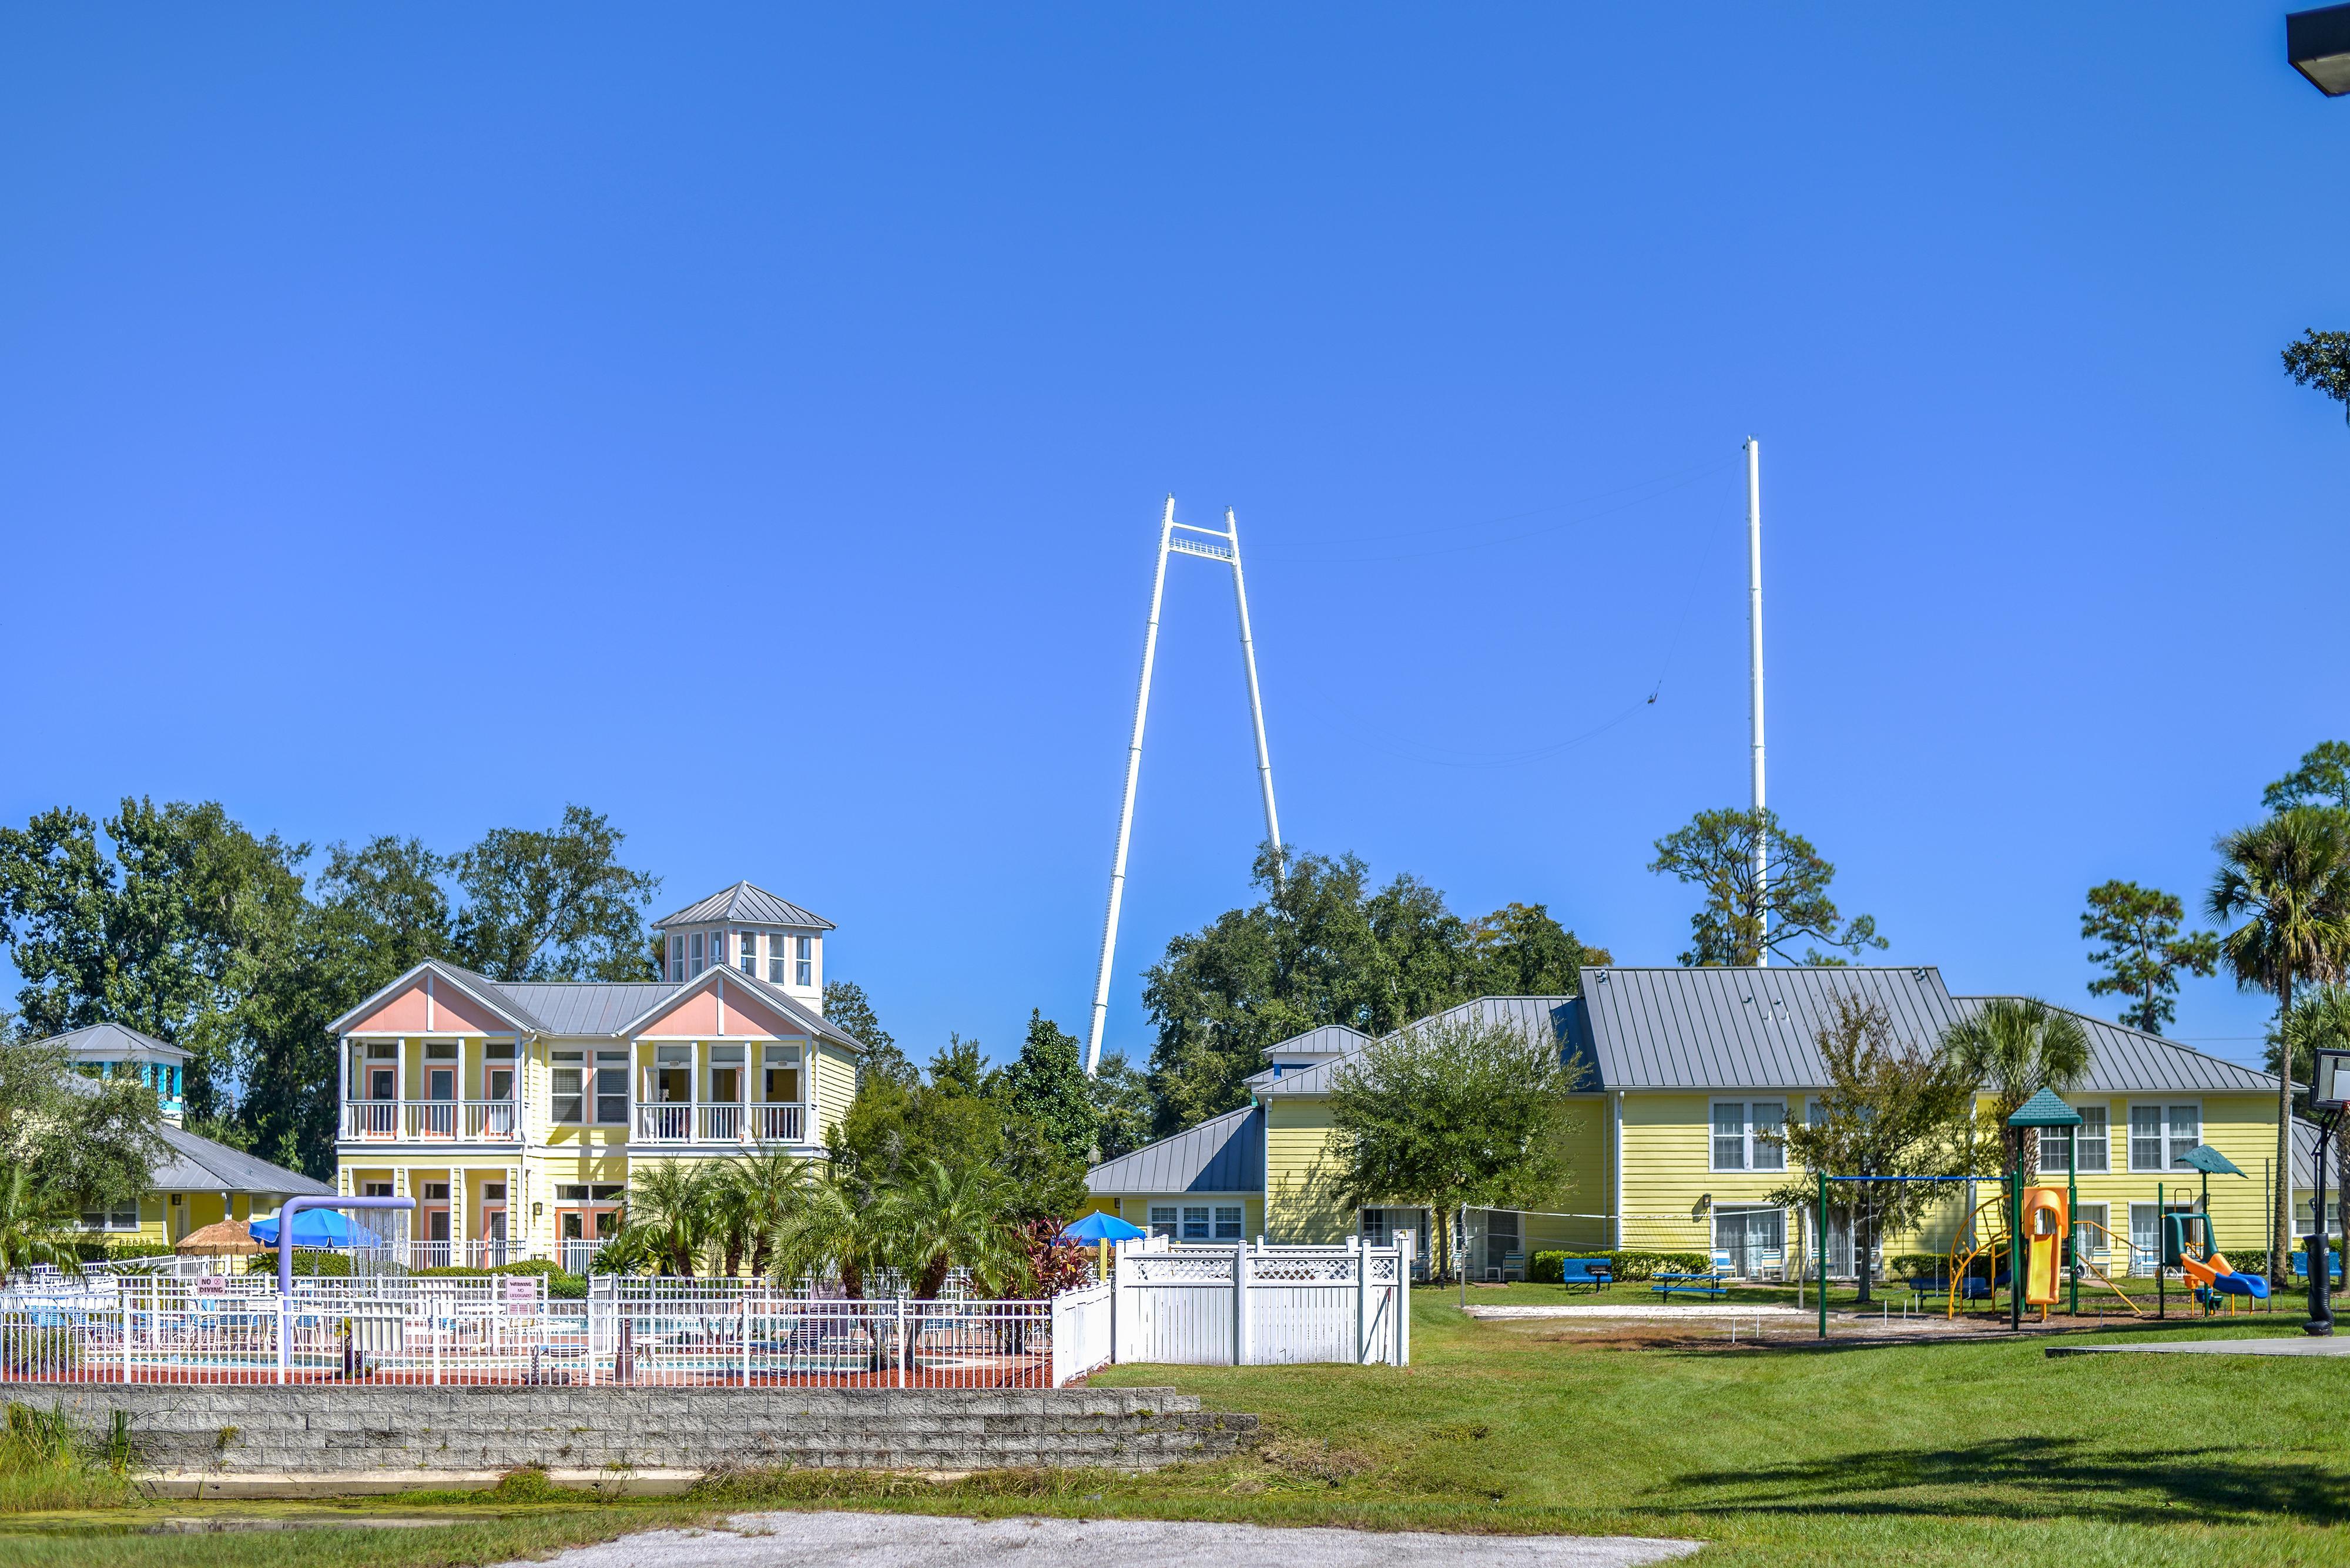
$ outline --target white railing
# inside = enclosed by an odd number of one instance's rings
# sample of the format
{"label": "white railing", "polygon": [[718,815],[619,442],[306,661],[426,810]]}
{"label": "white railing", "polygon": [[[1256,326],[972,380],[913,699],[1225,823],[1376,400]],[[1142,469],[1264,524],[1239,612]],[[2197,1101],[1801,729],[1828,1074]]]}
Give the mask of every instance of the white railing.
{"label": "white railing", "polygon": [[[336,1383],[1037,1388],[1054,1386],[1097,1365],[1107,1301],[1097,1290],[1065,1305],[1045,1301],[851,1301],[747,1293],[627,1297],[608,1292],[584,1302],[547,1301],[527,1276],[492,1280],[426,1279],[390,1295],[328,1290],[282,1297],[237,1289],[76,1293],[71,1297],[0,1299],[0,1383]],[[1056,1331],[1075,1337],[1070,1348],[1056,1353]]]}
{"label": "white railing", "polygon": [[683,1104],[638,1104],[635,1140],[656,1143],[797,1143],[803,1140],[805,1106],[727,1103]]}
{"label": "white railing", "polygon": [[343,1138],[395,1141],[514,1141],[521,1123],[515,1102],[510,1100],[355,1100],[344,1102]]}
{"label": "white railing", "polygon": [[641,1104],[638,1105],[638,1124],[635,1134],[639,1140],[655,1142],[691,1142],[692,1106],[681,1104]]}

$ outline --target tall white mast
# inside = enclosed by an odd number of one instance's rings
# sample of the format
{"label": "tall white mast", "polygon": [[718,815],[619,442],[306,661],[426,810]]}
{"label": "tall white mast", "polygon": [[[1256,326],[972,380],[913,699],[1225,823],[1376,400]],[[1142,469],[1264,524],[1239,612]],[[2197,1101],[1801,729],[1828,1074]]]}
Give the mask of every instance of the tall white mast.
{"label": "tall white mast", "polygon": [[1174,522],[1174,499],[1170,493],[1166,500],[1149,605],[1136,711],[1133,723],[1085,1064],[1088,1075],[1097,1065],[1106,1021],[1117,931],[1126,871],[1168,559]]}
{"label": "tall white mast", "polygon": [[1274,850],[1276,887],[1282,883],[1284,868],[1258,680],[1253,651],[1234,511],[1228,506],[1226,514],[1227,534],[1231,548],[1231,564],[1238,613],[1239,634],[1243,655],[1267,839]]}
{"label": "tall white mast", "polygon": [[1097,1068],[1105,1033],[1118,929],[1140,765],[1167,566],[1170,554],[1192,555],[1230,566],[1232,575],[1267,838],[1274,846],[1276,884],[1283,878],[1279,831],[1264,724],[1233,511],[1227,508],[1224,531],[1175,522],[1172,495],[1166,503],[1154,577],[1140,678],[1085,1062],[1088,1075]]}
{"label": "tall white mast", "polygon": [[[1759,475],[1759,440],[1751,436],[1745,446],[1747,459],[1750,578],[1750,657],[1752,809],[1759,815],[1765,809],[1765,750],[1762,621],[1762,530]],[[1758,896],[1768,892],[1767,843],[1758,831],[1754,853],[1754,869]],[[1762,915],[1762,945],[1757,960],[1760,965],[1768,966],[1768,909]]]}

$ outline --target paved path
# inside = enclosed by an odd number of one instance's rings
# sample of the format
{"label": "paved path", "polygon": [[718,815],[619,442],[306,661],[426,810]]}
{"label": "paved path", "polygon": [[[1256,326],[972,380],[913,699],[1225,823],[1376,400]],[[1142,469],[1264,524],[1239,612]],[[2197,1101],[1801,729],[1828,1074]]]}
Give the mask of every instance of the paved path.
{"label": "paved path", "polygon": [[2350,1355],[2350,1338],[2296,1336],[2287,1337],[2096,1345],[2051,1345],[2044,1352],[2049,1356],[2125,1354],[2165,1354],[2328,1357]]}
{"label": "paved path", "polygon": [[1463,1310],[1473,1318],[1497,1320],[1580,1318],[1605,1318],[1668,1321],[1699,1318],[1751,1320],[1778,1318],[1815,1321],[1817,1311],[1772,1304],[1742,1306],[1707,1303],[1678,1306],[1638,1304],[1594,1303],[1544,1305],[1469,1305]]}
{"label": "paved path", "polygon": [[563,1552],[550,1560],[555,1568],[899,1568],[919,1563],[953,1563],[954,1568],[1098,1568],[1107,1562],[1127,1568],[1186,1568],[1205,1562],[1222,1568],[1628,1568],[1684,1556],[1698,1550],[1698,1542],[1630,1537],[1510,1536],[1367,1532],[1139,1521],[991,1520],[847,1512],[776,1512],[733,1516],[733,1532],[652,1532]]}

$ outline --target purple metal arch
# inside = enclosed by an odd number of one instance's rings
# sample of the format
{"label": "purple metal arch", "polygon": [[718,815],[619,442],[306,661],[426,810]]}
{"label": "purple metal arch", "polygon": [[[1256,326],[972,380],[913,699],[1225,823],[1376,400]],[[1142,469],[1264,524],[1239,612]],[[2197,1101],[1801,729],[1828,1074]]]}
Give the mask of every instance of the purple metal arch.
{"label": "purple metal arch", "polygon": [[293,1223],[296,1213],[308,1210],[414,1210],[416,1201],[411,1198],[359,1198],[298,1196],[287,1199],[278,1213],[278,1284],[281,1298],[290,1295],[294,1243]]}

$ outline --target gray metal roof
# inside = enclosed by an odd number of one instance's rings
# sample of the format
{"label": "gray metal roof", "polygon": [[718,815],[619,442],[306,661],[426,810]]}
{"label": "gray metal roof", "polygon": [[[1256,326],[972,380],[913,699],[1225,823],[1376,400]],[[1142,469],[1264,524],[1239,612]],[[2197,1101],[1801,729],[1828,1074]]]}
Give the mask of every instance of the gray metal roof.
{"label": "gray metal roof", "polygon": [[[2276,1092],[2276,1077],[2195,1050],[2189,1046],[2087,1014],[2074,1013],[2089,1036],[2093,1057],[2087,1076],[2074,1093],[2126,1093],[2156,1090]],[[1967,1015],[1991,998],[1962,997],[1952,1000],[1959,1015]]]}
{"label": "gray metal roof", "polygon": [[[1569,1048],[1568,1019],[1575,999],[1564,997],[1488,997],[1460,1004],[1411,1027],[1432,1023],[1451,1023],[1471,1018],[1511,1022],[1531,1033],[1545,1036]],[[1359,1045],[1346,1056],[1315,1064],[1302,1071],[1274,1079],[1268,1072],[1253,1076],[1247,1082],[1261,1096],[1326,1095],[1333,1090],[1336,1071],[1361,1050]],[[1586,1091],[1600,1087],[1594,1075],[1587,1075],[1577,1086]],[[1363,1047],[1372,1043],[1364,1038]]]}
{"label": "gray metal roof", "polygon": [[1334,1023],[1322,1025],[1281,1042],[1265,1049],[1268,1061],[1288,1060],[1315,1054],[1351,1054],[1372,1043],[1371,1038],[1347,1026]]}
{"label": "gray metal roof", "polygon": [[[164,1158],[150,1171],[149,1184],[151,1190],[187,1190],[298,1195],[327,1195],[334,1190],[330,1186],[167,1123],[156,1128],[168,1149]],[[74,1074],[65,1079],[68,1088],[80,1093],[96,1093],[95,1082]]]}
{"label": "gray metal roof", "polygon": [[103,1023],[59,1033],[45,1043],[64,1048],[76,1058],[159,1057],[176,1063],[184,1063],[192,1054],[185,1049],[129,1027],[112,1023]]}
{"label": "gray metal roof", "polygon": [[1090,1168],[1088,1189],[1100,1194],[1222,1193],[1262,1192],[1265,1186],[1263,1109],[1252,1106],[1208,1120],[1185,1131]]}
{"label": "gray metal roof", "polygon": [[1816,1033],[1831,1020],[1836,998],[1855,996],[1882,1005],[1900,1036],[1931,1043],[1956,1015],[1938,970],[1929,967],[1634,968],[1611,966],[1583,969],[1579,1042],[1588,1046],[1597,1065],[1597,1087],[1623,1090],[1680,1088],[1797,1088],[1823,1086],[1825,1076],[1815,1044]]}
{"label": "gray metal roof", "polygon": [[752,924],[796,926],[822,929],[836,929],[831,922],[744,880],[651,923],[654,929],[706,922],[736,921]]}
{"label": "gray metal roof", "polygon": [[552,982],[504,983],[483,981],[481,986],[507,1000],[536,1021],[540,1033],[550,1034],[611,1034],[668,996],[684,988],[673,983]]}

